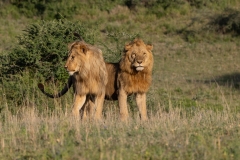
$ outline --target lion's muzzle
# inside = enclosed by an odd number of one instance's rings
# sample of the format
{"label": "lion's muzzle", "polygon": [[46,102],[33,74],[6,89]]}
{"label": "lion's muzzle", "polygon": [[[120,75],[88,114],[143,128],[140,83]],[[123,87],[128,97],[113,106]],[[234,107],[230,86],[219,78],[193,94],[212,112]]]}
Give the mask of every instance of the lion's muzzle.
{"label": "lion's muzzle", "polygon": [[136,69],[137,71],[141,71],[145,68],[142,66],[137,66]]}

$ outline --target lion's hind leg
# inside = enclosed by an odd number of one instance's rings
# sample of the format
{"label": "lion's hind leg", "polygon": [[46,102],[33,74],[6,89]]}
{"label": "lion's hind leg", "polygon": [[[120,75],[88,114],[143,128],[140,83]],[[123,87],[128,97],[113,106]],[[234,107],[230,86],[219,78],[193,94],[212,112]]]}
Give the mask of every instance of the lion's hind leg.
{"label": "lion's hind leg", "polygon": [[[102,114],[104,99],[105,95],[103,92],[103,94],[96,96],[90,95],[86,96],[85,101],[85,102],[82,107],[78,106],[79,105],[74,106],[73,111],[73,115],[74,113],[77,117],[77,111],[80,110],[81,115],[80,115],[82,120],[86,120],[92,118],[94,118],[96,120],[101,120],[102,118]],[[78,99],[75,99],[75,101],[77,100],[78,102]],[[78,104],[80,104],[79,102]]]}
{"label": "lion's hind leg", "polygon": [[93,118],[96,107],[95,104],[95,96],[90,96],[88,100],[88,105],[86,107],[86,112],[87,118],[90,118],[88,119]]}
{"label": "lion's hind leg", "polygon": [[80,112],[81,114],[81,119],[84,120],[90,120],[93,116],[95,108],[95,105],[93,100],[88,97],[87,96],[86,101],[82,108]]}

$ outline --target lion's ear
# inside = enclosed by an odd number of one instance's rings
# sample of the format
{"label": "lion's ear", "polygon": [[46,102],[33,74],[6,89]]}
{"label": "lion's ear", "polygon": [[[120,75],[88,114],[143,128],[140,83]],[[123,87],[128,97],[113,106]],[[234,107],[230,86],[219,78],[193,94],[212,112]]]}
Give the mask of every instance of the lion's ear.
{"label": "lion's ear", "polygon": [[71,50],[71,48],[74,43],[70,43],[69,45],[68,43],[68,50]]}
{"label": "lion's ear", "polygon": [[153,49],[153,45],[147,44],[149,45],[146,45],[147,50],[151,51]]}
{"label": "lion's ear", "polygon": [[85,55],[89,49],[86,45],[80,45],[80,49]]}
{"label": "lion's ear", "polygon": [[130,44],[126,44],[125,47],[125,51],[128,51],[131,47],[131,45]]}

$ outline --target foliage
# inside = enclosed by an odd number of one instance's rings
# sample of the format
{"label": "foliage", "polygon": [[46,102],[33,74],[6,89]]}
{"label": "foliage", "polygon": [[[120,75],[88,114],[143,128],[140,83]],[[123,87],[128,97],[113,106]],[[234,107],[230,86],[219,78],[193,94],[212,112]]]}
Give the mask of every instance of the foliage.
{"label": "foliage", "polygon": [[1,82],[5,88],[6,99],[10,100],[14,99],[16,104],[21,104],[26,94],[31,94],[33,86],[24,88],[25,90],[30,89],[29,93],[25,92],[23,87],[24,81],[28,81],[32,84],[33,79],[38,79],[38,81],[46,80],[49,82],[57,82],[61,84],[65,82],[68,77],[67,73],[63,67],[67,57],[67,44],[77,39],[72,33],[76,32],[80,34],[86,42],[90,43],[94,43],[94,37],[83,25],[78,22],[72,22],[59,20],[57,21],[43,21],[31,24],[27,27],[23,34],[18,37],[19,42],[7,53],[0,55],[0,64],[1,62],[0,72]]}
{"label": "foliage", "polygon": [[236,35],[240,35],[240,12],[237,10],[232,9],[228,8],[229,9],[225,9],[221,14],[216,15],[213,17],[210,18],[212,19],[208,25],[213,26],[213,27],[216,32],[225,34],[228,33],[234,34]]}
{"label": "foliage", "polygon": [[66,79],[66,74],[63,67],[64,62],[67,56],[67,44],[77,39],[73,34],[75,32],[81,34],[85,41],[90,43],[94,43],[93,35],[87,34],[87,30],[79,23],[75,23],[67,21],[60,21],[44,21],[37,23],[29,25],[26,29],[23,34],[19,36],[19,44],[12,49],[9,54],[1,57],[2,67],[2,74],[7,77],[7,75],[15,75],[27,70],[32,74],[38,73],[38,74],[46,79],[54,78],[61,81]]}

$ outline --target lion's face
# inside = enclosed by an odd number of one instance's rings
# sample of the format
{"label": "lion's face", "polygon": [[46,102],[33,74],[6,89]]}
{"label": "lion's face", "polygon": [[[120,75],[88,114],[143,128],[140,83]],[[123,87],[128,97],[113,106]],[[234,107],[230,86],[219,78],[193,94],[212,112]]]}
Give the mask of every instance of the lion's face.
{"label": "lion's face", "polygon": [[153,47],[151,46],[153,45],[147,45],[142,42],[144,41],[139,40],[135,40],[134,42],[129,44],[125,46],[126,56],[128,57],[126,57],[129,61],[131,65],[131,68],[139,72],[139,71],[143,71],[145,68],[149,67],[149,64],[152,63],[152,55],[151,51]]}
{"label": "lion's face", "polygon": [[88,48],[85,44],[77,42],[74,42],[68,46],[69,48],[69,52],[67,61],[64,67],[65,67],[69,74],[69,75],[73,75],[81,70],[82,66],[87,62],[88,57],[87,52],[88,52]]}

